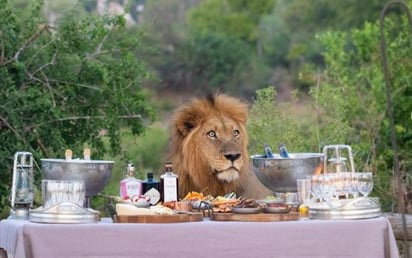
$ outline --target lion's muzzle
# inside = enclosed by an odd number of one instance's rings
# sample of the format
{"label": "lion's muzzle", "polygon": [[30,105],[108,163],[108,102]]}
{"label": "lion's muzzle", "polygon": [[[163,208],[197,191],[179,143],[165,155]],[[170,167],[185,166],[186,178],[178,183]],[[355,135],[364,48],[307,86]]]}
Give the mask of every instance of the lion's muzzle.
{"label": "lion's muzzle", "polygon": [[241,157],[241,154],[239,153],[233,153],[235,154],[229,153],[231,154],[225,154],[224,157],[232,162],[233,162]]}

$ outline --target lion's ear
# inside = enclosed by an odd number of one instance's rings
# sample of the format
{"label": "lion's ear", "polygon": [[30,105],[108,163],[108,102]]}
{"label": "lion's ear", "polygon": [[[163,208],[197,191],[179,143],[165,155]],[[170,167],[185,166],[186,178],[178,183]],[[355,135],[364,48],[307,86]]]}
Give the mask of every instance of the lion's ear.
{"label": "lion's ear", "polygon": [[185,122],[181,123],[176,124],[176,125],[178,129],[181,133],[182,135],[186,136],[193,128],[194,127],[193,124],[188,121],[183,121]]}
{"label": "lion's ear", "polygon": [[184,136],[185,136],[190,133],[192,129],[196,126],[196,123],[198,123],[195,115],[191,112],[188,112],[186,109],[186,111],[179,113],[181,114],[177,116],[175,122],[175,127],[176,125],[178,131]]}

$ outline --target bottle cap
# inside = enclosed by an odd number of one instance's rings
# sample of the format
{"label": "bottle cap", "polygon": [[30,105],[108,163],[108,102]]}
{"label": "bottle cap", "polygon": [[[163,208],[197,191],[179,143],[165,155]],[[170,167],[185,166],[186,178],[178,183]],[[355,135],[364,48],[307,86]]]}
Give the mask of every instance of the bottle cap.
{"label": "bottle cap", "polygon": [[165,162],[165,170],[168,172],[172,172],[172,163],[171,162],[167,162],[166,164]]}
{"label": "bottle cap", "polygon": [[153,179],[153,173],[151,172],[147,172],[147,178],[149,179]]}
{"label": "bottle cap", "polygon": [[68,149],[65,151],[65,159],[68,160],[72,160],[73,153],[72,150]]}
{"label": "bottle cap", "polygon": [[134,172],[135,168],[133,163],[129,163],[127,166],[127,175],[132,176],[134,175]]}

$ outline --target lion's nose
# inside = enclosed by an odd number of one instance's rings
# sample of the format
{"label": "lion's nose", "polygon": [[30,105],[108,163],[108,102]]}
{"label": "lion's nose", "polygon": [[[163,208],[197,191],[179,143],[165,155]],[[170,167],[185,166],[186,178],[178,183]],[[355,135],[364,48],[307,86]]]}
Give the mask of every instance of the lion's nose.
{"label": "lion's nose", "polygon": [[233,162],[234,161],[240,158],[241,154],[239,153],[235,153],[237,154],[228,154],[224,155],[226,159],[227,159]]}

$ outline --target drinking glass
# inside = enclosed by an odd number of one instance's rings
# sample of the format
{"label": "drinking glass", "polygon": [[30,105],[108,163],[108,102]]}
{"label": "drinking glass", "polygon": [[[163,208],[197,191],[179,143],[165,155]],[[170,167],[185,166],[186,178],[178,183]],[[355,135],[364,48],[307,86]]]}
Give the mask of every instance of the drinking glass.
{"label": "drinking glass", "polygon": [[322,201],[321,194],[321,180],[322,176],[320,175],[312,175],[311,178],[311,192],[314,197],[314,201],[317,202],[319,201],[320,202]]}
{"label": "drinking glass", "polygon": [[360,173],[358,172],[349,173],[351,174],[351,175],[348,186],[349,195],[350,194],[354,197],[352,198],[357,198],[359,194],[358,185],[358,180]]}
{"label": "drinking glass", "polygon": [[330,204],[333,201],[333,197],[336,196],[335,175],[331,173],[332,174],[325,174],[322,176],[321,191],[322,198],[328,203]]}
{"label": "drinking glass", "polygon": [[373,177],[371,172],[363,172],[359,174],[358,180],[358,184],[357,184],[359,192],[361,193],[363,197],[367,197],[372,190],[373,188]]}
{"label": "drinking glass", "polygon": [[349,197],[349,186],[351,178],[351,172],[342,172],[340,173],[339,174],[339,180],[341,181],[342,187],[340,194],[345,196],[346,199],[350,198]]}
{"label": "drinking glass", "polygon": [[308,204],[306,203],[310,200],[311,188],[311,179],[297,179],[297,186],[298,196],[298,200],[300,204]]}

